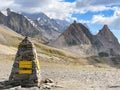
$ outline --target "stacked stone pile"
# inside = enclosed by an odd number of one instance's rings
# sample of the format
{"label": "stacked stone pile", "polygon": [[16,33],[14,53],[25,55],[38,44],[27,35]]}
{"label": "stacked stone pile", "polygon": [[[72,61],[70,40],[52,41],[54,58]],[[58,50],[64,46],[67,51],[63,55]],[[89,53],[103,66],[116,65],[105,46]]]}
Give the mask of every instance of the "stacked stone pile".
{"label": "stacked stone pile", "polygon": [[7,81],[1,82],[0,85],[0,89],[4,89],[13,87],[17,86],[26,87],[36,87],[40,86],[41,77],[40,74],[40,70],[39,66],[40,68],[39,64],[40,65],[38,60],[37,58],[37,54],[33,44],[32,43],[28,38],[29,37],[25,37],[24,41],[23,39],[22,41],[19,45],[18,50],[16,54],[15,61],[14,61],[11,73],[9,77],[9,80]]}
{"label": "stacked stone pile", "polygon": [[16,82],[20,84],[20,85],[24,87],[25,85],[25,87],[34,86],[38,86],[38,85],[40,82],[40,72],[39,67],[37,63],[38,63],[40,62],[36,60],[38,60],[37,57],[36,51],[33,45],[29,39],[28,38],[27,36],[20,44],[18,48],[18,49],[15,60],[13,66],[10,77],[9,76],[9,81],[15,82],[16,84]]}

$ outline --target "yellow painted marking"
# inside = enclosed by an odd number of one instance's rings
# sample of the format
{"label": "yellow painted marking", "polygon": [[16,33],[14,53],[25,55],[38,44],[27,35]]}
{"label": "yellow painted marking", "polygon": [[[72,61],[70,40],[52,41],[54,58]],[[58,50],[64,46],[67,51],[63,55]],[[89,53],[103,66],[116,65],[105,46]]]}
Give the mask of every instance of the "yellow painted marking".
{"label": "yellow painted marking", "polygon": [[32,70],[19,70],[19,74],[32,74]]}
{"label": "yellow painted marking", "polygon": [[19,68],[32,68],[32,61],[19,61]]}
{"label": "yellow painted marking", "polygon": [[37,69],[40,70],[40,63],[37,57],[37,54],[35,49],[36,59],[36,61]]}
{"label": "yellow painted marking", "polygon": [[20,64],[32,64],[32,61],[19,61]]}
{"label": "yellow painted marking", "polygon": [[32,65],[21,65],[20,63],[19,68],[32,68]]}
{"label": "yellow painted marking", "polygon": [[37,69],[40,70],[40,64],[38,59],[36,59]]}

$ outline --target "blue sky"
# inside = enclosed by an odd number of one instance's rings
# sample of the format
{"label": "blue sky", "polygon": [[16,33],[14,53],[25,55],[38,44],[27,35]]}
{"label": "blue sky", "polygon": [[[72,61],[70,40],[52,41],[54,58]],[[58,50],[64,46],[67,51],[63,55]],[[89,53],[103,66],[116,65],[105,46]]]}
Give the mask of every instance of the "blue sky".
{"label": "blue sky", "polygon": [[120,42],[120,7],[120,0],[0,0],[0,3],[2,3],[0,6],[0,10],[7,9],[5,8],[10,8],[16,11],[32,13],[37,13],[42,12],[49,16],[49,17],[58,19],[62,19],[70,21],[72,24],[73,20],[77,20],[77,22],[84,23],[86,23],[90,29],[90,31],[94,34],[95,34],[102,28],[104,24],[107,24],[112,32],[113,32]]}
{"label": "blue sky", "polygon": [[66,2],[75,2],[77,0],[63,0]]}

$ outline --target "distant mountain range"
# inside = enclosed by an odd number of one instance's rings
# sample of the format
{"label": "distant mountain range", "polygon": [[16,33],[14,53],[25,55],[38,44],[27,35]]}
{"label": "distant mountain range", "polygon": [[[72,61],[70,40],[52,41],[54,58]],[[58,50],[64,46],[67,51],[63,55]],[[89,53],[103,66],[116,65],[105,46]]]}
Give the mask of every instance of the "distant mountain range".
{"label": "distant mountain range", "polygon": [[0,12],[0,24],[3,24],[8,27],[24,36],[36,37],[37,38],[43,41],[48,42],[51,40],[55,40],[65,29],[69,24],[68,22],[64,20],[60,20],[52,19],[47,16],[43,13],[32,14],[22,13],[20,14],[11,10],[9,8],[5,10]]}
{"label": "distant mountain range", "polygon": [[[42,12],[40,13],[29,14],[27,13],[22,13],[22,15],[26,16],[31,19],[37,23],[41,26],[45,26],[44,25],[48,26],[48,27],[53,29],[59,32],[64,32],[64,31],[70,24],[70,23],[64,20],[54,19],[52,19],[43,13]],[[67,26],[67,27],[66,28],[66,26]]]}
{"label": "distant mountain range", "polygon": [[58,48],[65,49],[69,51],[81,54],[81,53],[89,55],[97,55],[102,52],[104,52],[110,55],[115,55],[120,54],[120,45],[117,39],[110,30],[107,25],[104,25],[97,35],[92,35],[89,29],[89,27],[85,27],[88,25],[84,25],[75,21],[73,22],[75,23],[70,24],[66,21],[65,20],[53,19],[49,18],[48,16],[41,12],[41,13],[30,14],[26,13],[20,13],[22,14],[13,11],[8,8],[8,9],[5,10],[0,12],[0,24],[2,24],[8,27],[14,31],[24,36],[28,36],[31,37],[36,38],[40,41],[44,43],[48,43],[50,45]]}
{"label": "distant mountain range", "polygon": [[[111,66],[120,67],[120,45],[117,38],[116,38],[107,25],[104,25],[102,29],[95,35],[94,35],[90,32],[89,28],[86,24],[78,23],[75,21],[71,24],[68,22],[64,20],[54,19],[49,18],[48,16],[43,13],[27,14],[29,13],[18,13],[8,8],[7,10],[1,11],[0,12],[0,42],[1,54],[14,54],[19,43],[22,40],[23,36],[28,36],[34,38],[36,43],[37,49],[44,54],[52,56],[55,56],[55,61],[57,56],[62,59],[58,60],[60,61],[64,59],[66,61],[65,62],[69,59],[70,62],[73,62],[75,59],[75,62],[83,62],[92,65],[98,66],[101,64],[106,64]],[[55,47],[56,48],[51,48],[51,47]],[[43,44],[39,43],[44,43],[44,46]]]}

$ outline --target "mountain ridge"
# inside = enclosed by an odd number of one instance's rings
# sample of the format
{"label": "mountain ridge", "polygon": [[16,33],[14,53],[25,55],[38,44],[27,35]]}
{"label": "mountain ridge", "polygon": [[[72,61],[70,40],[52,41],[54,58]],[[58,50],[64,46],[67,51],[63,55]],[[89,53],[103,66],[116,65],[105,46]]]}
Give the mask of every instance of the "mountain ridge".
{"label": "mountain ridge", "polygon": [[35,28],[29,21],[30,20],[26,20],[28,19],[26,18],[20,14],[10,11],[10,10],[11,9],[7,9],[7,12],[9,10],[9,14],[6,16],[4,16],[1,12],[0,15],[0,23],[5,25],[6,26],[10,28],[18,33],[19,33],[24,36],[29,36],[33,37],[35,35],[39,33],[40,32],[36,29]]}
{"label": "mountain ridge", "polygon": [[[51,24],[48,19],[47,23],[48,21],[47,25],[45,22],[41,23],[43,21],[40,21],[41,24],[45,24],[44,25],[36,24],[36,22],[28,17],[18,13],[11,11],[10,12],[8,8],[9,13],[8,14],[0,12],[0,24],[2,24],[10,28],[24,36],[28,34],[36,40],[35,45],[36,47],[37,45],[37,51],[41,54],[45,54],[45,55],[50,58],[47,60],[51,60],[51,56],[56,58],[54,58],[55,63],[57,61],[56,57],[60,59],[59,60],[58,62],[64,60],[63,62],[69,59],[71,63],[72,62],[84,62],[88,64],[89,61],[90,63],[90,65],[99,65],[101,62],[110,65],[118,65],[120,64],[119,60],[120,50],[120,45],[117,39],[106,24],[101,29],[98,34],[94,35],[90,32],[89,28],[82,24],[75,21],[63,32],[58,35],[56,35],[57,30],[51,30],[53,28],[47,26],[51,25]],[[18,36],[11,35],[7,34],[7,31],[3,30],[2,31],[2,32],[5,31],[4,33],[0,33],[0,47],[12,51],[9,53],[16,51],[16,48],[18,44],[22,39],[22,35],[21,37],[16,37]],[[41,39],[45,38],[45,39],[49,38],[50,43],[46,45],[40,44],[41,42],[43,43],[45,42],[39,41],[38,37]],[[2,49],[1,53],[4,53],[9,54]],[[51,45],[55,47],[57,47],[57,49],[52,47],[47,46],[47,45]],[[52,37],[48,37],[52,35],[54,35]],[[46,33],[48,29],[49,31]],[[46,60],[46,56],[44,59]],[[44,30],[45,29],[47,29],[46,31]],[[45,33],[46,35],[44,38]],[[70,53],[70,55],[67,54]],[[47,36],[48,35],[49,33],[49,36]],[[65,50],[60,50],[63,49]],[[65,52],[60,52],[63,51]],[[83,61],[80,60],[82,59]],[[12,49],[11,47],[12,45]]]}
{"label": "mountain ridge", "polygon": [[[84,52],[87,53],[93,53],[95,54],[101,52],[107,52],[109,55],[111,51],[112,51],[116,53],[119,53],[120,47],[120,45],[117,39],[114,35],[110,30],[107,25],[104,25],[102,29],[101,29],[97,35],[92,35],[92,34],[89,29],[89,28],[80,23],[78,23],[75,21],[64,31],[65,30],[61,31],[59,29],[62,24],[63,26],[63,22],[60,26],[60,23],[63,21],[59,20],[52,19],[47,16],[43,13],[37,15],[35,13],[36,16],[33,21],[30,17],[25,16],[22,14],[17,13],[10,10],[11,9],[6,9],[7,13],[4,12],[4,15],[1,11],[0,14],[0,24],[3,24],[8,27],[24,36],[28,36],[36,38],[42,42],[43,41],[46,43],[53,44],[51,45],[59,48],[66,47],[68,48],[69,47],[75,46],[80,47],[80,51],[82,48]],[[33,15],[31,16],[34,16],[34,14]]]}
{"label": "mountain ridge", "polygon": [[[73,23],[60,35],[58,39],[57,38],[54,42],[53,41],[51,45],[58,48],[62,48],[62,49],[66,48],[77,47],[77,48],[78,49],[78,46],[80,51],[81,49],[81,53],[82,51],[82,49],[86,49],[84,50],[83,51],[85,52],[83,53],[89,54],[87,53],[91,54],[90,53],[94,55],[98,54],[102,52],[105,52],[109,54],[110,55],[111,55],[111,51],[116,53],[114,54],[120,54],[120,45],[117,39],[114,35],[110,30],[107,25],[104,25],[102,29],[100,30],[98,34],[95,35],[91,34],[90,30],[83,25],[84,24],[79,23],[78,24],[75,20],[74,23]],[[87,44],[87,49],[86,47]],[[76,50],[77,53],[77,51],[79,50]],[[71,48],[73,49],[75,48]]]}

